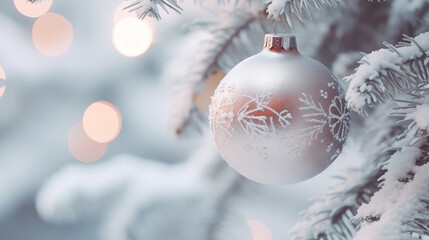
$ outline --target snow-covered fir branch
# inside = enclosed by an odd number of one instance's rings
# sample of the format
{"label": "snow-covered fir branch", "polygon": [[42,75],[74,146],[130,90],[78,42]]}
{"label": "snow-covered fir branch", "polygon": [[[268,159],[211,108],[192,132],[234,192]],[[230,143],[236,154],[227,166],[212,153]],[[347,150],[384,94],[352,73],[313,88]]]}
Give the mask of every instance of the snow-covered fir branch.
{"label": "snow-covered fir branch", "polygon": [[308,209],[302,214],[301,218],[290,233],[293,235],[295,240],[307,240],[311,239],[324,240],[346,240],[351,238],[355,232],[356,224],[349,222],[356,212],[359,205],[368,201],[371,195],[376,191],[377,187],[376,181],[380,174],[377,168],[372,168],[368,170],[362,169],[349,169],[343,179],[343,183],[330,190],[323,199],[317,201]]}
{"label": "snow-covered fir branch", "polygon": [[313,205],[301,214],[300,218],[294,227],[290,232],[294,240],[347,240],[352,238],[356,231],[357,223],[350,221],[355,215],[360,205],[369,202],[370,197],[379,189],[377,180],[384,172],[378,164],[389,158],[391,151],[382,151],[393,142],[393,138],[405,130],[401,127],[397,125],[393,119],[389,119],[381,124],[375,124],[377,119],[384,116],[386,108],[380,108],[370,116],[369,120],[370,124],[364,128],[370,133],[371,138],[365,137],[361,139],[362,144],[361,149],[365,149],[366,154],[362,156],[365,160],[360,168],[349,169],[342,175],[338,177],[342,182],[332,188],[320,199],[315,201]]}
{"label": "snow-covered fir branch", "polygon": [[167,14],[169,13],[168,9],[172,10],[180,14],[183,9],[182,9],[176,0],[126,0],[131,2],[130,3],[126,8],[122,9],[131,12],[135,12],[138,17],[138,18],[142,19],[146,17],[147,16],[152,17],[158,20],[162,19],[161,18],[158,7],[161,7]]}
{"label": "snow-covered fir branch", "polygon": [[[249,7],[248,2],[237,5],[233,10],[224,9],[220,15],[207,16],[202,20],[196,22],[190,27],[196,30],[208,31],[211,35],[210,39],[200,44],[196,53],[193,57],[190,68],[187,75],[174,78],[170,84],[172,87],[171,102],[174,103],[171,110],[170,124],[172,129],[177,135],[181,135],[187,127],[191,125],[195,126],[195,118],[193,113],[197,112],[192,98],[194,94],[202,90],[210,73],[215,70],[220,69],[225,72],[227,72],[242,60],[260,51],[261,49],[264,34],[268,31],[269,27],[264,20],[265,16],[259,5],[253,4]],[[186,63],[181,63],[182,66],[186,66]]]}
{"label": "snow-covered fir branch", "polygon": [[392,156],[385,168],[387,171],[381,180],[384,184],[381,190],[372,197],[370,203],[360,207],[356,217],[362,220],[361,226],[354,239],[359,240],[373,239],[376,240],[391,240],[420,239],[419,236],[429,236],[429,227],[428,213],[429,193],[427,190],[429,186],[429,178],[427,173],[429,170],[429,165],[425,164],[427,161],[427,154],[429,145],[417,147],[403,147],[401,151]]}
{"label": "snow-covered fir branch", "polygon": [[[39,192],[37,196],[36,205],[38,212],[43,219],[55,223],[68,223],[91,217],[103,216],[100,231],[100,239],[113,240],[144,239],[170,239],[174,236],[174,240],[205,239],[214,239],[214,235],[218,232],[218,226],[227,211],[225,207],[229,198],[235,195],[243,182],[243,178],[225,167],[211,139],[207,139],[199,149],[194,152],[184,163],[170,164],[123,155],[111,159],[91,166],[79,164],[73,164],[65,167],[50,178]],[[184,215],[188,216],[192,220],[182,221]]]}
{"label": "snow-covered fir branch", "polygon": [[307,16],[311,18],[312,15],[311,10],[316,9],[327,7],[336,7],[343,0],[266,0],[267,8],[266,12],[268,13],[268,18],[278,20],[282,17],[285,18],[290,27],[292,24],[292,19],[295,15],[302,23],[304,21],[304,17]]}
{"label": "snow-covered fir branch", "polygon": [[376,103],[384,101],[386,97],[393,98],[398,91],[403,90],[409,90],[420,83],[429,82],[429,76],[428,70],[429,62],[429,32],[421,34],[414,38],[405,36],[404,41],[395,46],[386,43],[387,49],[381,49],[366,55],[360,60],[360,64],[355,73],[345,78],[350,84],[346,96],[349,105],[353,110],[361,112],[366,112],[368,107],[374,106]]}
{"label": "snow-covered fir branch", "polygon": [[361,205],[356,216],[361,222],[360,228],[354,239],[359,240],[367,239],[382,240],[420,239],[424,236],[429,236],[429,214],[428,210],[429,204],[429,194],[427,190],[429,187],[429,181],[427,173],[429,169],[429,124],[429,91],[428,86],[421,86],[407,93],[411,96],[404,100],[397,100],[399,106],[394,108],[392,114],[401,117],[400,123],[409,125],[405,132],[398,137],[398,141],[394,143],[391,149],[395,149],[396,152],[386,161],[382,164],[382,168],[387,172],[379,179],[381,188],[371,199],[369,203]]}

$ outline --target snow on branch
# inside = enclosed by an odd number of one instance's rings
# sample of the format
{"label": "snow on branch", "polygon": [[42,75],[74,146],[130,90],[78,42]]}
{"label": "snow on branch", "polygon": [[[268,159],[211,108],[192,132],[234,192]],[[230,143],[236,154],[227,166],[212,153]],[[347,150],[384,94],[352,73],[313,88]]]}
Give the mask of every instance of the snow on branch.
{"label": "snow on branch", "polygon": [[375,167],[368,170],[362,169],[351,169],[347,171],[344,177],[343,182],[334,188],[327,192],[325,198],[315,202],[313,205],[302,214],[301,219],[290,232],[296,240],[302,239],[333,240],[349,240],[355,233],[356,224],[349,221],[355,214],[359,205],[363,203],[368,202],[371,196],[378,188],[376,182],[377,178],[380,177],[380,172]]}
{"label": "snow on branch", "polygon": [[401,120],[397,123],[408,125],[407,129],[397,138],[397,142],[391,147],[397,151],[386,161],[381,165],[386,172],[379,180],[381,188],[371,199],[368,204],[363,204],[358,210],[356,218],[361,220],[361,226],[354,239],[359,240],[367,239],[382,240],[421,239],[422,236],[429,237],[429,213],[427,210],[429,206],[429,179],[427,174],[429,170],[429,120],[429,90],[428,86],[423,85],[407,93],[409,97],[403,100],[396,100],[398,107],[393,108],[392,116],[401,117]]}
{"label": "snow on branch", "polygon": [[306,15],[311,18],[312,14],[310,8],[320,9],[326,7],[336,7],[342,0],[266,0],[267,8],[266,12],[268,13],[268,18],[278,20],[282,17],[284,17],[289,25],[292,26],[292,19],[295,15],[302,23],[304,20],[304,16]]}
{"label": "snow on branch", "polygon": [[146,200],[157,195],[174,194],[198,189],[205,184],[211,182],[210,178],[217,174],[213,171],[218,169],[219,157],[217,150],[212,141],[204,140],[201,148],[189,157],[188,161],[176,164],[168,164],[152,160],[141,159],[130,155],[120,155],[107,161],[92,165],[76,164],[71,164],[65,167],[50,178],[39,191],[36,202],[36,206],[39,213],[45,220],[52,222],[72,222],[88,216],[98,214],[100,210],[113,204],[122,196],[137,190]]}
{"label": "snow on branch", "polygon": [[[37,210],[43,219],[55,223],[64,223],[73,222],[89,216],[102,216],[101,220],[100,239],[111,240],[146,239],[173,239],[178,240],[201,239],[215,239],[211,236],[217,231],[218,225],[224,217],[226,210],[225,206],[229,198],[237,193],[237,189],[241,184],[243,178],[227,168],[219,155],[216,147],[211,138],[207,137],[199,148],[184,162],[171,164],[143,159],[127,155],[121,155],[109,160],[90,165],[74,164],[67,166],[52,176],[48,180],[37,194],[36,205]],[[182,217],[186,215],[186,222]]]}
{"label": "snow on branch", "polygon": [[[370,203],[361,206],[356,217],[363,220],[361,226],[354,239],[359,240],[373,239],[374,240],[388,240],[421,239],[416,236],[429,236],[429,218],[427,210],[429,206],[429,177],[428,173],[429,169],[427,162],[429,146],[426,141],[425,146],[413,147],[409,146],[404,148],[392,156],[385,168],[387,172],[381,179],[384,185],[371,199]],[[415,238],[411,236],[416,233]]]}
{"label": "snow on branch", "polygon": [[400,42],[397,46],[385,43],[388,49],[381,49],[366,55],[360,60],[360,64],[355,73],[344,78],[350,83],[346,96],[349,106],[354,110],[360,112],[366,112],[368,107],[373,107],[376,103],[384,101],[386,97],[393,98],[395,94],[401,90],[409,90],[421,83],[427,83],[429,80],[429,32],[421,34],[414,38],[404,36],[404,42]]}
{"label": "snow on branch", "polygon": [[57,222],[61,223],[68,222],[73,222],[85,217],[95,214],[100,211],[103,207],[107,207],[115,201],[122,194],[127,190],[127,186],[131,183],[134,175],[141,174],[138,170],[149,168],[145,163],[134,158],[123,156],[101,164],[93,165],[89,166],[81,164],[72,164],[65,167],[50,178],[44,185],[37,195],[36,206],[39,214],[46,220],[50,222]]}
{"label": "snow on branch", "polygon": [[206,82],[208,75],[213,71],[218,69],[227,72],[238,63],[248,57],[255,54],[261,50],[263,45],[263,37],[270,27],[264,21],[265,15],[256,4],[250,6],[246,3],[239,3],[234,10],[223,9],[220,15],[205,16],[204,20],[197,21],[190,27],[196,30],[208,31],[211,35],[210,40],[206,41],[198,46],[198,51],[192,59],[191,67],[185,77],[176,77],[171,84],[173,92],[171,102],[174,103],[171,113],[170,122],[171,127],[177,135],[181,135],[188,126],[195,125],[196,120],[194,112],[198,112],[193,103],[192,97],[194,93],[201,91]]}
{"label": "snow on branch", "polygon": [[[290,232],[293,240],[346,240],[351,239],[355,232],[358,223],[351,221],[361,204],[369,202],[370,198],[379,188],[377,179],[382,176],[384,172],[378,164],[389,158],[391,151],[382,151],[393,142],[392,138],[396,136],[398,131],[403,131],[403,128],[398,129],[398,127],[393,119],[388,119],[381,124],[374,124],[381,116],[385,115],[385,110],[381,108],[367,120],[373,124],[369,124],[366,128],[370,133],[371,139],[363,138],[361,141],[366,154],[362,156],[365,160],[360,168],[350,169],[338,178],[343,181],[327,192],[322,199],[316,200],[312,206],[302,213],[297,223]],[[350,153],[350,156],[356,157],[360,155],[359,153]],[[356,151],[362,152],[358,148]]]}
{"label": "snow on branch", "polygon": [[183,9],[180,7],[176,0],[136,0],[131,3],[125,8],[122,10],[127,10],[130,12],[134,12],[137,14],[138,18],[142,19],[148,16],[152,17],[160,21],[161,17],[158,8],[159,5],[168,15],[168,9],[170,9],[180,14]]}

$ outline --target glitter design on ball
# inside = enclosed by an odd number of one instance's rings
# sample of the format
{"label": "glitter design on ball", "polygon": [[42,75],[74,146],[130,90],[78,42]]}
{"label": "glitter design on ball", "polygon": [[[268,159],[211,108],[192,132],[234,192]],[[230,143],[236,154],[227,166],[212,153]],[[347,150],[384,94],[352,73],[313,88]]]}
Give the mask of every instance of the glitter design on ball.
{"label": "glitter design on ball", "polygon": [[330,129],[330,131],[333,135],[333,136],[337,141],[342,142],[346,139],[349,127],[349,123],[350,113],[347,108],[346,103],[342,97],[340,96],[336,96],[333,100],[329,108],[329,114],[328,121]]}
{"label": "glitter design on ball", "polygon": [[313,100],[312,96],[308,96],[306,93],[302,93],[302,97],[299,98],[299,101],[303,103],[305,106],[299,108],[299,110],[307,112],[303,114],[303,117],[306,118],[306,122],[312,123],[312,125],[303,129],[304,136],[308,136],[309,140],[304,143],[310,145],[323,131],[323,129],[327,123],[327,118],[328,116],[319,101],[317,105]]}

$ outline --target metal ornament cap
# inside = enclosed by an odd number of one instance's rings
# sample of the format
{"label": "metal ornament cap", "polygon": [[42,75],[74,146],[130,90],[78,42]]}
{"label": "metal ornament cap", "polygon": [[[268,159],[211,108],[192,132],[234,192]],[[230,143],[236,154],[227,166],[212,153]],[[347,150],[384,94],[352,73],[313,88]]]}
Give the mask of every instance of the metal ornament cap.
{"label": "metal ornament cap", "polygon": [[296,38],[294,35],[288,34],[281,34],[271,33],[265,35],[264,45],[264,49],[266,49],[275,52],[298,52]]}

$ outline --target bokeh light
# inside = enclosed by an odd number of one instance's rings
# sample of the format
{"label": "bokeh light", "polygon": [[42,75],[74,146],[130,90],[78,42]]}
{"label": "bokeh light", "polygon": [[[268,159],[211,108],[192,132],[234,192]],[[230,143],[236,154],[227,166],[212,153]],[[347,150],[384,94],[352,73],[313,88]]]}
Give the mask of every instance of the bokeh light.
{"label": "bokeh light", "polygon": [[206,0],[202,2],[202,6],[209,9],[213,10],[217,8],[219,5],[217,1],[218,0]]}
{"label": "bokeh light", "polygon": [[124,8],[128,7],[131,3],[128,1],[122,1],[117,7],[114,13],[114,22],[115,24],[121,20],[122,19],[128,17],[132,17],[137,18],[137,16],[135,12],[130,12],[128,9],[124,10]]}
{"label": "bokeh light", "polygon": [[39,51],[43,54],[49,56],[58,56],[66,52],[70,47],[73,41],[73,29],[71,23],[67,19],[60,15],[55,13],[46,13],[36,20],[34,24],[32,33],[33,39],[34,44]]}
{"label": "bokeh light", "polygon": [[271,231],[265,224],[259,221],[255,220],[247,220],[246,222],[247,224],[250,228],[251,232],[252,240],[272,240],[272,236]]}
{"label": "bokeh light", "polygon": [[195,93],[193,97],[194,103],[196,107],[201,113],[208,114],[209,110],[209,106],[211,102],[211,98],[213,95],[215,90],[219,84],[221,80],[225,77],[226,73],[221,70],[213,70],[209,75],[206,82],[203,90],[197,93]]}
{"label": "bokeh light", "polygon": [[25,0],[14,0],[14,3],[16,8],[19,12],[25,16],[33,18],[36,18],[44,14],[49,10],[52,5],[53,0],[45,0],[34,3],[29,2],[31,1]]}
{"label": "bokeh light", "polygon": [[90,105],[85,111],[83,115],[83,125],[85,132],[88,136],[88,137],[97,142],[104,143],[110,142],[116,138],[120,131],[122,123],[121,115],[116,107],[110,103],[103,101],[99,101]]}
{"label": "bokeh light", "polygon": [[5,82],[6,78],[6,74],[3,68],[2,67],[1,65],[0,67],[0,98],[4,95],[6,88]]}
{"label": "bokeh light", "polygon": [[73,126],[69,132],[68,137],[68,147],[71,154],[78,160],[84,162],[93,162],[99,160],[105,153],[107,151],[108,145],[107,143],[99,143],[94,141],[87,136],[83,128],[82,122],[79,122]]}
{"label": "bokeh light", "polygon": [[117,51],[123,55],[129,57],[136,57],[141,55],[147,51],[151,45],[153,41],[153,31],[151,25],[145,20],[140,20],[134,17],[125,17],[115,24],[112,37],[114,45]]}

